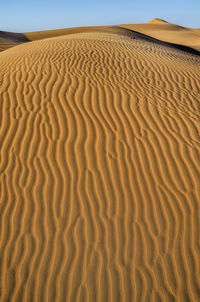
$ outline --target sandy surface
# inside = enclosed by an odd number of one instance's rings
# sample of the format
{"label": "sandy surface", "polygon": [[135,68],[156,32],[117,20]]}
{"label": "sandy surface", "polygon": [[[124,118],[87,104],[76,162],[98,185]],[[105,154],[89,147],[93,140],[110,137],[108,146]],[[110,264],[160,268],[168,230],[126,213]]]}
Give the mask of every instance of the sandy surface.
{"label": "sandy surface", "polygon": [[29,40],[24,34],[20,33],[14,33],[10,32],[0,31],[0,52],[17,45],[26,42],[30,41]]}
{"label": "sandy surface", "polygon": [[26,43],[4,51],[0,53],[0,243],[0,302],[7,302],[69,302],[117,302],[198,301],[200,294],[200,236],[200,150],[199,127],[200,105],[200,56],[152,41],[121,29],[102,29],[98,31],[77,33]]}
{"label": "sandy surface", "polygon": [[180,44],[188,46],[194,48],[199,51],[200,51],[200,29],[195,29],[181,26],[174,24],[173,24],[156,18],[151,21],[144,24],[128,24],[122,25],[123,27],[131,29],[151,36],[158,39],[168,42]]}
{"label": "sandy surface", "polygon": [[[149,22],[142,24],[127,24],[117,25],[117,27],[121,27],[125,28],[142,33],[157,39],[167,42],[188,46],[200,51],[200,29],[195,29],[181,26],[167,22],[157,18],[155,18]],[[46,31],[28,32],[23,34],[29,39],[32,40],[36,40],[64,35],[84,32],[99,31],[108,29],[112,26],[98,26],[94,27],[90,26],[91,27],[82,27],[68,28],[53,30]]]}

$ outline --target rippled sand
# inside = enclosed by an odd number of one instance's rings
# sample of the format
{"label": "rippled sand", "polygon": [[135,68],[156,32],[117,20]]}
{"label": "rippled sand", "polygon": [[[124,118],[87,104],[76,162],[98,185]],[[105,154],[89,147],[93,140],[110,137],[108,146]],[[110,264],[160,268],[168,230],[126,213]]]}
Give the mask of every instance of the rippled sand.
{"label": "rippled sand", "polygon": [[[74,32],[50,38],[35,35],[35,40],[0,52],[0,276],[0,302],[7,302],[76,302],[101,302],[198,301],[200,294],[200,243],[199,239],[200,221],[200,141],[199,137],[200,95],[200,57],[196,46],[196,54],[192,53],[189,43],[182,51],[179,46],[153,40],[121,26]],[[30,33],[26,36],[31,40],[34,36]]]}

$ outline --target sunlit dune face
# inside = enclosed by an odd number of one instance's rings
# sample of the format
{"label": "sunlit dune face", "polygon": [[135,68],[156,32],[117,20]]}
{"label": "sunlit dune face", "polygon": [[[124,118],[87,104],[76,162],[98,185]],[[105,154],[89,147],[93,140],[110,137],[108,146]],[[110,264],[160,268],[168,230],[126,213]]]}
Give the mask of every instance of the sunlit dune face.
{"label": "sunlit dune face", "polygon": [[147,37],[147,32],[129,26],[125,29],[121,26],[82,31],[61,31],[58,36],[50,37],[51,33],[27,34],[27,38],[36,40],[15,46],[0,53],[0,250],[0,302],[7,302],[74,302],[86,302],[198,301],[200,280],[199,235],[199,181],[200,177],[199,110],[200,91],[199,82],[200,58],[196,48],[185,44],[181,51],[179,41],[172,45],[173,41],[157,41],[153,34]]}

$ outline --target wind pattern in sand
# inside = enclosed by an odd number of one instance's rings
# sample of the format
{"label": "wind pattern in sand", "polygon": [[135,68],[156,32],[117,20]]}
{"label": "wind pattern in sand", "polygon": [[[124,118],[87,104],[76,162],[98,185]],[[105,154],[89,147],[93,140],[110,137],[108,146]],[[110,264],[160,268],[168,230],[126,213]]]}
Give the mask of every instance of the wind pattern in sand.
{"label": "wind pattern in sand", "polygon": [[199,116],[200,110],[200,57],[167,47],[117,33],[113,30],[109,32],[82,33],[32,42],[9,49],[0,54],[0,248],[0,302],[101,302],[198,301],[200,294],[200,242],[199,238],[200,222],[200,164]]}

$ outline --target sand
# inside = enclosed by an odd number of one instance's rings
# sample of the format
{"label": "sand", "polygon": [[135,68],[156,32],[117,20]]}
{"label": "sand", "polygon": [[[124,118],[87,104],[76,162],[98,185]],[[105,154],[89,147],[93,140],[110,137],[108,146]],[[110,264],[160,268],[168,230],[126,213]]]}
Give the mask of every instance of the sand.
{"label": "sand", "polygon": [[199,239],[200,221],[200,141],[199,137],[200,95],[200,55],[191,53],[189,47],[184,51],[137,34],[117,27],[63,35],[52,38],[45,38],[13,47],[0,53],[0,243],[0,302],[63,302],[88,302],[199,301],[200,291],[200,243]]}
{"label": "sand", "polygon": [[128,28],[137,31],[151,36],[152,37],[162,40],[166,42],[172,42],[170,43],[180,44],[191,47],[199,51],[200,51],[200,29],[195,29],[187,27],[180,26],[176,24],[174,24],[155,18],[149,22],[142,24],[136,24],[122,25],[122,27]]}
{"label": "sand", "polygon": [[17,45],[26,42],[30,41],[29,40],[25,34],[19,33],[14,33],[10,32],[0,31],[0,52]]}

